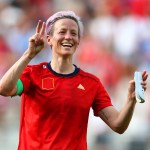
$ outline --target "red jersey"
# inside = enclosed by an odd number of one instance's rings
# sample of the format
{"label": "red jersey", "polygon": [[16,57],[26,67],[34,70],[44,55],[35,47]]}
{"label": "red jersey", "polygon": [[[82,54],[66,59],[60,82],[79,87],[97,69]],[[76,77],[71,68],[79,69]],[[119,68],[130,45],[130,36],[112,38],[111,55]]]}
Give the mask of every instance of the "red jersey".
{"label": "red jersey", "polygon": [[50,63],[41,63],[41,64],[29,66],[26,67],[20,78],[24,86],[24,89],[22,95],[21,116],[19,141],[18,150],[87,150],[87,144],[86,140],[87,132],[87,127],[90,107],[91,108],[92,106],[95,117],[101,109],[112,105],[109,96],[101,83],[98,78],[90,74],[83,71],[75,66],[75,71],[70,74],[59,74],[55,72],[51,69]]}

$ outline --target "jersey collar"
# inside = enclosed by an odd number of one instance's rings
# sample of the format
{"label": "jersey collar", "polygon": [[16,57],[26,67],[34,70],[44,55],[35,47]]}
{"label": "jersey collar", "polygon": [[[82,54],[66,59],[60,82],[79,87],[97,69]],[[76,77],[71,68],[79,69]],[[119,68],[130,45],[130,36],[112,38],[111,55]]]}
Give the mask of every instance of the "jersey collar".
{"label": "jersey collar", "polygon": [[74,72],[73,72],[69,74],[61,74],[54,71],[51,66],[51,62],[47,63],[47,68],[54,74],[61,77],[72,77],[76,75],[77,73],[78,75],[79,70],[80,70],[77,66],[73,64],[75,67],[75,68]]}

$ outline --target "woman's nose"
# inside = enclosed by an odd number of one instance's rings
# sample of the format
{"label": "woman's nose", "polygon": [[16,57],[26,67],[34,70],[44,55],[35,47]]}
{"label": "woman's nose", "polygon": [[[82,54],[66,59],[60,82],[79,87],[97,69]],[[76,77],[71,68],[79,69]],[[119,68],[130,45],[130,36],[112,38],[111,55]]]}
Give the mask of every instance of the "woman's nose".
{"label": "woman's nose", "polygon": [[72,35],[70,33],[66,33],[65,38],[66,39],[72,39]]}

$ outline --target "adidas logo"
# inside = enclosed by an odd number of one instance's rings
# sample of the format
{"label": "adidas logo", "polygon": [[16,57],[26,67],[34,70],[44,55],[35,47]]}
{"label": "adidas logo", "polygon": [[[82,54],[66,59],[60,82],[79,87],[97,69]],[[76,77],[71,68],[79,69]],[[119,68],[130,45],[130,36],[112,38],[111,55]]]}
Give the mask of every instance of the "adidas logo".
{"label": "adidas logo", "polygon": [[79,84],[77,88],[82,90],[86,90],[85,89],[82,84]]}

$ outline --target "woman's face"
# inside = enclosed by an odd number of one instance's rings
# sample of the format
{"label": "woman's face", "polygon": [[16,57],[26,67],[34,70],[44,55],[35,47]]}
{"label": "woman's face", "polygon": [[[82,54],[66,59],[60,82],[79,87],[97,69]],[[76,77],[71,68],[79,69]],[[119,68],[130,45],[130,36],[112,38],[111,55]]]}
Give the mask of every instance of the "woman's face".
{"label": "woman's face", "polygon": [[55,54],[56,53],[61,56],[72,56],[76,50],[79,43],[79,29],[77,24],[74,20],[66,18],[58,20],[54,23],[53,31],[53,35],[52,36],[48,36],[47,39],[49,44],[52,48],[52,50]]}

